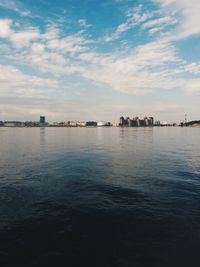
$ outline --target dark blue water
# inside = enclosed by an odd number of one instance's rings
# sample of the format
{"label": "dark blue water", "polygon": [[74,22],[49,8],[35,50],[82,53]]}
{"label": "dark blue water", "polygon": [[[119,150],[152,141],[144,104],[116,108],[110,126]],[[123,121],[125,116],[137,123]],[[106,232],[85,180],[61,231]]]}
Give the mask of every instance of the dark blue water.
{"label": "dark blue water", "polygon": [[0,266],[52,266],[125,267],[129,266],[134,267],[146,266],[159,267],[200,266],[200,128],[76,128],[29,128],[0,128]]}

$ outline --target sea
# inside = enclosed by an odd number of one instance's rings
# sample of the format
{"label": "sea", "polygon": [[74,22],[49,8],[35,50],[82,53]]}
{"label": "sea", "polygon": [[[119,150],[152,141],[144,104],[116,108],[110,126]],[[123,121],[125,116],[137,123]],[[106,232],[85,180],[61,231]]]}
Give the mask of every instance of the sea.
{"label": "sea", "polygon": [[0,127],[0,266],[41,266],[136,267],[200,267],[200,127],[157,127],[135,128],[106,127],[82,128],[12,128]]}

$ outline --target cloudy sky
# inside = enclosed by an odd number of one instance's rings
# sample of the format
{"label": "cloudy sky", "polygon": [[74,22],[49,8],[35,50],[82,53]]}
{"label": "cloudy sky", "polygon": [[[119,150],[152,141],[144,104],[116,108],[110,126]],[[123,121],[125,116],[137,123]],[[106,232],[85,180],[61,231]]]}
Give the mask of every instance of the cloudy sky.
{"label": "cloudy sky", "polygon": [[48,121],[87,120],[105,120],[118,121],[119,115],[130,116],[136,115],[143,116],[153,116],[160,121],[178,122],[184,119],[185,113],[189,114],[188,119],[200,119],[200,0],[70,0],[0,0],[0,120],[38,120],[38,115],[46,115]]}

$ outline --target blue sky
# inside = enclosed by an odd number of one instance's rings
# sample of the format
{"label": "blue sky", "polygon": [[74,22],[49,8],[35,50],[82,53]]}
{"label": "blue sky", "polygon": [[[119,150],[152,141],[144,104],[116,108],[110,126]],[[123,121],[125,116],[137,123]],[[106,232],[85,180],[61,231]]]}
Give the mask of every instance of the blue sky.
{"label": "blue sky", "polygon": [[184,114],[187,113],[189,119],[200,119],[200,109],[199,105],[200,93],[200,0],[192,0],[95,0],[28,0],[24,1],[16,0],[0,0],[0,120],[37,120],[39,115],[44,114],[49,121],[88,120],[109,120],[117,123],[119,116],[153,116],[158,120],[172,122],[178,122],[184,119]]}

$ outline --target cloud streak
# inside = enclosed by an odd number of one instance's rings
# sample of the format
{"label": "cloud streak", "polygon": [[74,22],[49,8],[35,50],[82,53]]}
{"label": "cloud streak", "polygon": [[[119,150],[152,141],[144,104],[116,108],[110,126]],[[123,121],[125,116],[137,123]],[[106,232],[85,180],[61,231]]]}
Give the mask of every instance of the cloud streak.
{"label": "cloud streak", "polygon": [[179,17],[179,23],[176,28],[172,31],[169,37],[169,40],[179,40],[187,38],[193,35],[199,35],[200,33],[200,18],[199,14],[200,6],[200,1],[198,0],[189,0],[191,1],[185,0],[153,0],[160,5],[164,13],[165,12],[172,13]]}
{"label": "cloud streak", "polygon": [[28,16],[31,14],[30,11],[25,10],[22,6],[18,6],[16,2],[17,1],[7,0],[0,0],[0,7],[1,7],[12,10],[13,11],[17,13],[21,16],[23,17]]}
{"label": "cloud streak", "polygon": [[118,26],[114,33],[111,34],[104,37],[104,41],[106,42],[110,42],[119,39],[123,33],[139,25],[144,22],[148,19],[152,17],[153,14],[151,12],[143,13],[142,12],[142,6],[139,6],[132,9],[129,9],[126,16],[127,18],[126,22],[123,23]]}

